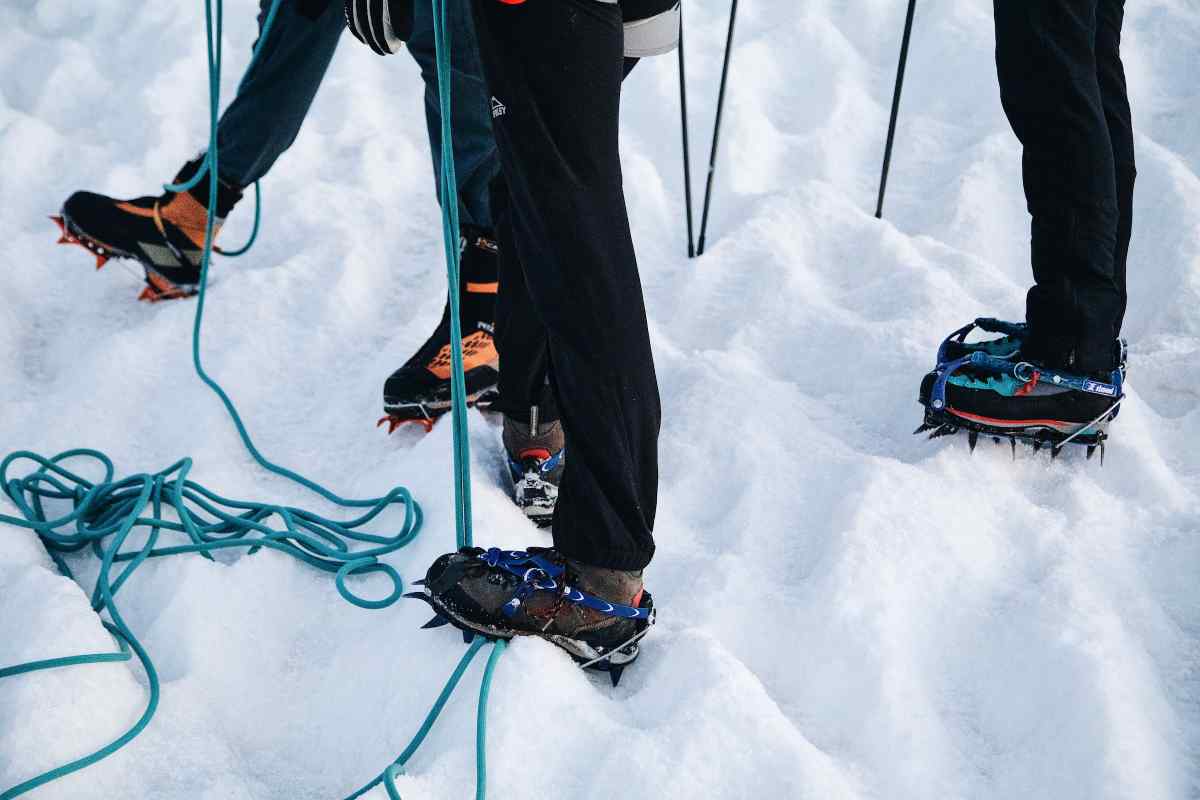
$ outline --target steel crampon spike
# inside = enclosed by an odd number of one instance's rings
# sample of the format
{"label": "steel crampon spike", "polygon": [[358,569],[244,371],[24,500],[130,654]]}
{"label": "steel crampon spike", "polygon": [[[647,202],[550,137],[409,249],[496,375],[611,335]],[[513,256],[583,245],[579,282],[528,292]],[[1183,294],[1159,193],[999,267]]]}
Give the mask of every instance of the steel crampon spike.
{"label": "steel crampon spike", "polygon": [[918,435],[934,428],[935,426],[930,424],[926,422],[922,422],[913,432],[913,435]]}
{"label": "steel crampon spike", "polygon": [[968,440],[969,448],[970,452],[974,452],[977,446],[979,437],[979,433],[976,431],[970,431],[968,435]]}
{"label": "steel crampon spike", "polygon": [[425,593],[421,592],[410,592],[402,595],[403,598],[411,599],[415,599],[427,602],[429,602],[428,597]]}
{"label": "steel crampon spike", "polygon": [[383,427],[386,423],[388,435],[393,434],[397,429],[406,424],[416,424],[420,425],[424,428],[426,433],[431,432],[434,426],[434,421],[429,419],[407,419],[398,417],[391,415],[387,415],[378,420],[376,427]]}
{"label": "steel crampon spike", "polygon": [[1097,445],[1093,444],[1087,446],[1086,452],[1086,456],[1087,460],[1091,460],[1095,454],[1097,449]]}
{"label": "steel crampon spike", "polygon": [[1039,453],[1044,445],[1043,441],[1037,440],[1032,441],[1032,446],[1035,453]]}
{"label": "steel crampon spike", "polygon": [[426,623],[420,627],[423,629],[433,629],[448,625],[450,621],[445,617],[439,614],[438,614]]}
{"label": "steel crampon spike", "polygon": [[1012,455],[1012,459],[1015,463],[1016,459],[1016,437],[1010,435],[1009,439],[1011,450]]}
{"label": "steel crampon spike", "polygon": [[462,634],[464,643],[469,644],[474,640],[475,636],[473,632],[466,630],[461,630]]}
{"label": "steel crampon spike", "polygon": [[1063,449],[1061,445],[1051,445],[1051,459],[1052,461],[1057,459]]}
{"label": "steel crampon spike", "polygon": [[931,440],[941,437],[955,434],[959,431],[956,426],[948,424],[943,424],[929,434],[928,439]]}
{"label": "steel crampon spike", "polygon": [[613,688],[617,687],[619,683],[624,670],[626,666],[623,665],[619,666],[610,666],[608,672]]}

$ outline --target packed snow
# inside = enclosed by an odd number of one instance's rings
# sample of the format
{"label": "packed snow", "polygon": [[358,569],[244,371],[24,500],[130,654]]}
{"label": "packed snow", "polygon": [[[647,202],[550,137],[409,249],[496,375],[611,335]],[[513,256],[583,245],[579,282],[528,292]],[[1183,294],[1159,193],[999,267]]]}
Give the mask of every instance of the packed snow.
{"label": "packed snow", "polygon": [[[686,259],[675,58],[644,62],[625,87],[623,137],[625,179],[664,401],[658,555],[646,576],[661,613],[641,659],[615,690],[546,643],[518,641],[498,665],[489,721],[489,786],[493,798],[1008,798],[1181,800],[1200,797],[1200,98],[1200,9],[1193,0],[1130,2],[1123,48],[1138,135],[1139,180],[1130,272],[1130,381],[1105,464],[986,445],[970,456],[964,439],[918,439],[916,389],[942,335],[980,314],[1019,318],[1030,273],[1018,145],[1005,123],[994,78],[991,4],[985,0],[925,0],[919,4],[885,222],[871,216],[904,14],[903,0],[761,0],[741,4],[707,255]],[[116,262],[95,274],[82,250],[58,247],[47,215],[80,187],[125,196],[149,193],[207,140],[202,2],[8,0],[0,6],[0,452],[99,447],[123,474],[161,469],[191,454],[197,479],[227,495],[329,509],[310,494],[255,467],[215,397],[194,377],[188,353],[194,303],[137,304],[138,279]],[[454,544],[450,425],[388,437],[376,429],[382,380],[429,334],[442,309],[445,282],[417,70],[407,56],[380,60],[347,36],[299,140],[265,181],[263,235],[247,258],[217,260],[202,349],[209,369],[232,393],[264,453],[350,496],[374,496],[401,482],[428,512],[420,539],[389,559],[409,581]],[[163,701],[149,729],[113,758],[28,795],[37,798],[339,798],[376,776],[407,743],[463,649],[454,629],[418,630],[429,614],[415,602],[369,612],[341,601],[329,576],[269,550],[250,556],[165,558],[142,567],[117,600],[163,674]],[[146,703],[146,676],[132,663],[66,668],[0,680],[0,790],[100,747],[134,721]],[[0,528],[0,666],[113,647],[87,600],[95,565],[74,557],[84,587],[62,577],[33,535]],[[461,798],[472,791],[479,658],[399,785],[404,798]],[[685,0],[696,190],[701,187],[730,5],[723,0]],[[471,412],[476,541],[513,547],[549,543],[506,499],[497,422]],[[230,98],[253,38],[256,3],[228,1],[224,98]],[[223,241],[235,245],[250,229],[249,202],[235,213]]]}

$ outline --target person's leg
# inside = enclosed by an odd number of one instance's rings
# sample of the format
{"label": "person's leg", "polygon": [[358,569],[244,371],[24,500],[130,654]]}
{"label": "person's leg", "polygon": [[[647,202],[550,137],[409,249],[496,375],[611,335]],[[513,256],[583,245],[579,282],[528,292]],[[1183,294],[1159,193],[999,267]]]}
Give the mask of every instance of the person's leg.
{"label": "person's leg", "polygon": [[1096,55],[1100,90],[1115,163],[1118,210],[1117,240],[1114,255],[1114,276],[1120,296],[1120,311],[1114,324],[1113,337],[1119,336],[1127,303],[1127,261],[1132,230],[1133,198],[1136,172],[1132,123],[1125,76],[1120,54],[1121,31],[1123,22],[1124,0],[1100,0],[1097,16]]}
{"label": "person's leg", "polygon": [[[554,521],[555,547],[565,556],[588,565],[623,570],[641,570],[654,554],[652,530],[657,498],[657,443],[660,409],[644,305],[623,194],[617,135],[621,79],[624,71],[621,12],[615,4],[593,0],[560,0],[510,5],[490,0],[475,0],[481,54],[492,95],[503,111],[492,121],[512,204],[512,237],[534,315],[544,327],[548,343],[551,380],[565,431],[568,458]],[[530,364],[518,363],[511,353],[502,358],[502,374],[512,367],[524,375],[537,373]]]}
{"label": "person's leg", "polygon": [[1084,373],[1102,372],[1114,368],[1113,332],[1120,316],[1121,300],[1114,269],[1119,214],[1113,148],[1101,98],[1096,56],[1097,0],[995,0],[996,56],[1003,105],[1015,133],[1024,146],[1023,165],[1024,186],[1032,222],[1032,263],[1036,284],[1029,292],[1026,311],[1031,334],[1024,351],[1027,358]]}
{"label": "person's leg", "polygon": [[[281,154],[292,145],[308,112],[330,62],[345,24],[340,3],[334,2],[315,20],[299,14],[294,0],[283,1],[257,59],[245,76],[234,99],[221,116],[218,129],[219,169],[222,179],[242,187],[250,185],[265,175]],[[271,4],[270,0],[260,0],[260,27]]]}
{"label": "person's leg", "polygon": [[[491,125],[492,111],[480,61],[469,0],[446,0],[451,42],[451,82],[453,143],[461,223],[465,226],[494,227],[489,205],[489,184],[500,170]],[[436,185],[441,173],[441,123],[433,30],[432,3],[418,1],[414,7],[413,32],[406,46],[420,68],[425,84],[425,104],[429,140]]]}
{"label": "person's leg", "polygon": [[[482,75],[468,0],[447,0],[451,44],[451,81],[453,145],[463,247],[460,274],[461,330],[464,341],[464,364],[469,402],[491,395],[498,377],[494,329],[498,258],[488,194],[490,183],[500,170],[492,133],[489,99]],[[417,422],[427,427],[452,408],[449,375],[450,334],[449,307],[447,303],[441,321],[428,340],[384,383],[384,420],[393,430],[402,423]],[[442,147],[441,122],[431,3],[419,1],[413,8],[413,27],[406,45],[420,68],[425,84],[425,109],[435,185],[440,185]]]}

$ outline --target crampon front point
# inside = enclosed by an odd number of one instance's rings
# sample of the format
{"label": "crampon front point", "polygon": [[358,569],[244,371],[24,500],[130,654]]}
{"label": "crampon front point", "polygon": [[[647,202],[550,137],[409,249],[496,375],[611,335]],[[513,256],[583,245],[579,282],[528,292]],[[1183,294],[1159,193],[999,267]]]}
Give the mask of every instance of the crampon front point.
{"label": "crampon front point", "polygon": [[64,213],[50,216],[51,220],[59,227],[60,235],[57,244],[76,245],[86,250],[95,257],[95,270],[101,270],[111,259],[125,259],[137,261],[143,266],[146,284],[138,296],[138,300],[152,303],[164,300],[179,299],[194,296],[198,290],[198,286],[194,284],[176,284],[134,255],[102,241],[89,235],[76,225],[69,216]]}

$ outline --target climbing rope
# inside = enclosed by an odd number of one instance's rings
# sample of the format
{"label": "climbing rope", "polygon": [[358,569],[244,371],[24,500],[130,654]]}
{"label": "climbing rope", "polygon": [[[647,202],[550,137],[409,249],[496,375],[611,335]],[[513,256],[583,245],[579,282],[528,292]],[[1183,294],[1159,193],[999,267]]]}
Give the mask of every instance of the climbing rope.
{"label": "climbing rope", "polygon": [[[188,183],[168,186],[171,191],[188,191],[206,175],[209,180],[208,218],[192,340],[192,362],[198,376],[221,400],[247,450],[261,467],[309,489],[340,508],[363,511],[350,520],[333,520],[300,508],[226,498],[189,479],[193,462],[188,457],[157,473],[141,473],[115,481],[115,465],[104,453],[80,447],[48,458],[26,450],[13,453],[0,462],[0,487],[21,516],[0,514],[0,522],[36,532],[62,574],[73,577],[63,554],[90,548],[101,563],[91,598],[92,609],[110,617],[101,623],[118,644],[118,651],[51,658],[0,668],[0,679],[45,670],[87,664],[129,661],[136,656],[147,676],[149,696],[144,712],[126,732],[94,752],[29,779],[0,793],[0,800],[10,800],[108,757],[139,735],[153,718],[160,698],[160,682],[150,656],[124,620],[114,599],[123,585],[147,559],[193,553],[209,558],[218,550],[243,547],[251,554],[264,547],[286,553],[335,576],[335,588],[348,602],[366,609],[388,608],[401,596],[404,584],[394,568],[378,559],[409,544],[421,529],[423,512],[405,487],[397,487],[378,499],[347,499],[285,467],[272,463],[257,449],[230,396],[203,368],[200,346],[217,197],[219,93],[224,0],[205,0],[209,98],[210,145],[200,170]],[[458,207],[450,117],[450,50],[444,0],[433,0],[442,128],[441,200],[450,290],[456,534],[459,546],[471,544],[469,453],[458,294]],[[419,747],[485,640],[478,637],[466,652],[410,744],[382,774],[350,798],[357,797],[383,782],[390,799],[399,800],[394,780]],[[506,645],[500,640],[493,645],[481,682],[477,727],[477,799],[486,797],[486,706],[495,666]],[[351,592],[346,579],[380,573],[390,580],[393,590],[381,599],[368,599]],[[403,507],[404,521],[393,535],[371,533],[362,528],[394,506]],[[283,0],[273,0],[250,61],[256,61]],[[261,196],[256,183],[255,226],[248,243],[230,255],[248,251],[258,233]],[[9,476],[17,462],[33,462],[35,470],[22,478]],[[187,543],[158,546],[163,532],[185,535]],[[147,532],[141,545],[124,547],[136,529]],[[103,476],[94,482],[81,474],[83,464]],[[124,564],[114,581],[113,569]]]}

